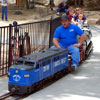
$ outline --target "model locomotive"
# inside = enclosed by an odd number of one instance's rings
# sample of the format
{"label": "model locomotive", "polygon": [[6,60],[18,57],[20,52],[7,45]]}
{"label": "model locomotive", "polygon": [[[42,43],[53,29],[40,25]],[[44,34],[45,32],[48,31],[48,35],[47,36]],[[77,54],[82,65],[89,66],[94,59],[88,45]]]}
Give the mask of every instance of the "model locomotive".
{"label": "model locomotive", "polygon": [[[21,95],[26,93],[30,93],[35,90],[34,89],[37,84],[43,80],[51,76],[52,76],[58,72],[62,70],[67,69],[70,67],[71,63],[71,56],[66,49],[61,48],[57,49],[59,48],[51,49],[50,47],[50,49],[36,53],[32,54],[16,59],[15,64],[10,67],[9,70],[9,80],[8,85],[9,83],[9,91],[15,93],[15,94],[19,94]],[[86,34],[86,39],[81,47],[79,47],[80,51],[80,62],[82,62],[88,56],[91,51],[93,47],[91,39],[92,36],[91,32],[88,28],[85,28],[83,29]]]}
{"label": "model locomotive", "polygon": [[65,69],[68,65],[68,54],[67,50],[63,49],[47,49],[49,50],[38,52],[40,53],[33,54],[20,58],[19,57],[16,61],[16,64],[11,66],[9,70],[9,91],[14,92],[12,93],[20,94],[29,93],[33,91],[35,84],[44,79],[52,75],[61,70]]}

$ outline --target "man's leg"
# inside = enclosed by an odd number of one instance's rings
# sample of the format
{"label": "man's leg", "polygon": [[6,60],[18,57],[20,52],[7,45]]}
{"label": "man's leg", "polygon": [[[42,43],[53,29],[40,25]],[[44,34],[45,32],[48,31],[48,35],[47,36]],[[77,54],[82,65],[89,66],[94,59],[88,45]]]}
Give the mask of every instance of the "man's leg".
{"label": "man's leg", "polygon": [[5,7],[5,19],[7,22],[7,7]]}
{"label": "man's leg", "polygon": [[[58,48],[56,47],[54,45],[49,48]],[[64,48],[60,43],[59,44],[61,48]],[[66,48],[65,47],[65,49],[66,49]]]}
{"label": "man's leg", "polygon": [[75,47],[72,45],[67,48],[70,54],[71,52],[72,56],[72,65],[70,66],[76,66],[76,68],[79,64],[80,55],[79,48]]}
{"label": "man's leg", "polygon": [[1,9],[2,13],[2,20],[4,20],[4,7],[2,5]]}

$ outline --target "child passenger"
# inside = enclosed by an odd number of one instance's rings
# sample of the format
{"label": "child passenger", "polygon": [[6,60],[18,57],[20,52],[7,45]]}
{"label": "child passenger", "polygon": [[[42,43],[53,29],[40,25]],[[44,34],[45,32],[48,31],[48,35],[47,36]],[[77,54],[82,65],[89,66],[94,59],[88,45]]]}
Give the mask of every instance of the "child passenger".
{"label": "child passenger", "polygon": [[71,11],[69,11],[68,17],[70,18],[70,22],[72,22],[72,20],[74,12],[72,9]]}
{"label": "child passenger", "polygon": [[87,25],[87,20],[84,20],[83,17],[84,15],[83,14],[79,14],[79,17],[76,21],[76,25],[77,25],[81,28],[82,28]]}
{"label": "child passenger", "polygon": [[76,13],[73,17],[75,22],[79,17],[79,14],[83,14],[83,21],[84,20],[86,20],[86,17],[83,13],[83,10],[81,8],[77,8],[76,11]]}

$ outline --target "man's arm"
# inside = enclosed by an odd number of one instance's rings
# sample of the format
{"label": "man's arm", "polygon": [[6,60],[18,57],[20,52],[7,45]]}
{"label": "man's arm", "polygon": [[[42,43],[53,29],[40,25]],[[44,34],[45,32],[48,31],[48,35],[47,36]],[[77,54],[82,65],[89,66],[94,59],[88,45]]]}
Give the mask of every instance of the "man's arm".
{"label": "man's arm", "polygon": [[82,45],[85,39],[85,33],[80,36],[80,40],[79,41],[80,45]]}
{"label": "man's arm", "polygon": [[60,48],[59,41],[59,39],[55,38],[53,38],[53,43],[55,47]]}
{"label": "man's arm", "polygon": [[81,35],[80,38],[79,43],[73,45],[76,47],[78,47],[83,44],[83,43],[85,39],[85,33]]}

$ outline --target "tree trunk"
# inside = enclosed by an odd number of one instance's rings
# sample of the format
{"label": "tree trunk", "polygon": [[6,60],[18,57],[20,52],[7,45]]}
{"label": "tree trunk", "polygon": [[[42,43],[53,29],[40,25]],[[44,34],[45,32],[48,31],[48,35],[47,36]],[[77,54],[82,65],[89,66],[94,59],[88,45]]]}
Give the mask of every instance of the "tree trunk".
{"label": "tree trunk", "polygon": [[26,0],[26,9],[29,9],[29,5],[28,0]]}

